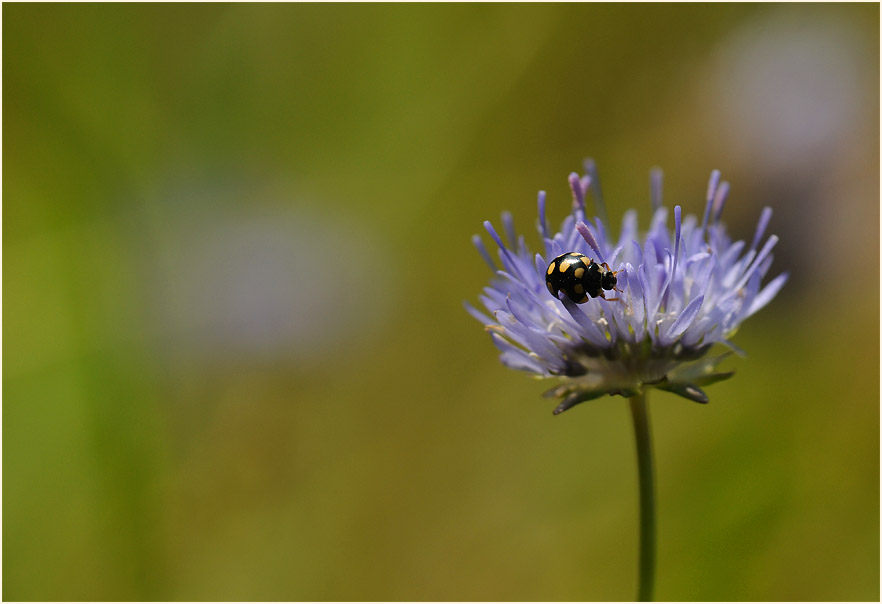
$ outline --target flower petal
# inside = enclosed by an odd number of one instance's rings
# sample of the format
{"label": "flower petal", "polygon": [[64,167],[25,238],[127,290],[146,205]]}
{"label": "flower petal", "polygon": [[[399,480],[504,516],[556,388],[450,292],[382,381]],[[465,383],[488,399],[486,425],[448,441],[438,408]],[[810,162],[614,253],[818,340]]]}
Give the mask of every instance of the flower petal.
{"label": "flower petal", "polygon": [[470,304],[466,301],[462,302],[468,313],[484,325],[489,325],[495,322],[488,316],[480,311],[476,309]]}
{"label": "flower petal", "polygon": [[598,327],[595,322],[588,318],[580,306],[571,301],[568,297],[564,296],[561,301],[570,315],[581,328],[579,335],[595,346],[604,349],[609,347],[610,343]]}
{"label": "flower petal", "polygon": [[789,278],[789,273],[786,272],[779,275],[765,286],[756,297],[750,306],[745,318],[753,314],[762,308],[774,298]]}
{"label": "flower petal", "polygon": [[491,269],[495,272],[497,268],[479,235],[476,234],[472,236],[472,243],[477,249],[479,253]]}
{"label": "flower petal", "polygon": [[690,302],[668,329],[664,340],[665,344],[669,344],[683,333],[692,323],[695,319],[704,301],[704,295],[700,295]]}

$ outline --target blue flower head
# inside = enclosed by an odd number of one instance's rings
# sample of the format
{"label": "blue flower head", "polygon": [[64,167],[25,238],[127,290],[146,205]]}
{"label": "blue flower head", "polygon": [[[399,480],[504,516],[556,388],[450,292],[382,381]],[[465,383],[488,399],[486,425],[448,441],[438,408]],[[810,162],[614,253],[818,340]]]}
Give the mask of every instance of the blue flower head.
{"label": "blue flower head", "polygon": [[[542,242],[541,252],[533,254],[517,234],[510,213],[501,215],[507,245],[488,220],[483,224],[498,247],[498,266],[477,234],[472,241],[495,274],[479,298],[489,315],[466,304],[468,312],[485,325],[506,366],[543,378],[559,377],[560,383],[545,394],[562,400],[554,414],[605,394],[631,397],[648,387],[660,388],[704,404],[708,399],[700,387],[732,376],[715,370],[724,358],[739,350],[730,340],[742,322],[770,302],[789,278],[784,272],[762,286],[773,259],[771,252],[778,240],[774,234],[762,241],[773,211],[767,207],[762,211],[752,242],[732,241],[720,219],[730,189],[717,170],[711,174],[703,218],[682,215],[680,206],[673,207],[673,232],[668,227],[669,210],[662,205],[661,171],[653,171],[651,178],[652,219],[647,233],[638,232],[636,211],[626,212],[618,238],[609,231],[593,161],[587,160],[585,177],[572,173],[569,178],[573,199],[572,209],[557,232],[551,232],[545,217],[545,192],[538,193],[538,229]],[[581,253],[599,265],[606,263],[616,274],[616,301],[594,296],[579,305],[562,292],[552,295],[546,285],[546,274],[553,259],[571,252]],[[585,195],[592,191],[600,218],[586,219]],[[712,347],[719,342],[730,350],[710,356]]]}

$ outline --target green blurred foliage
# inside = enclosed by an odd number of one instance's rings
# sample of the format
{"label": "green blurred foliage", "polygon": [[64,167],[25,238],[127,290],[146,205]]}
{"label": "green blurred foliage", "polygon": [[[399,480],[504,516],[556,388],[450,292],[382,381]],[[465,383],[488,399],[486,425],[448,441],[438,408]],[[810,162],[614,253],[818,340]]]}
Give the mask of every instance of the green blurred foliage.
{"label": "green blurred foliage", "polygon": [[[792,270],[793,280],[771,306],[745,324],[734,340],[751,355],[733,362],[736,378],[710,387],[711,404],[700,407],[662,392],[650,394],[658,470],[659,518],[659,600],[879,600],[879,138],[879,7],[875,5],[205,5],[12,4],[3,6],[3,598],[13,600],[628,600],[635,594],[637,507],[633,444],[624,399],[599,400],[554,418],[542,384],[502,367],[488,338],[463,309],[490,277],[468,240],[484,220],[510,209],[523,232],[533,226],[536,190],[548,189],[552,219],[562,218],[569,199],[565,178],[587,154],[597,158],[613,221],[635,206],[646,223],[649,167],[666,168],[666,199],[698,213],[709,171],[719,167],[734,186],[727,213],[737,236],[748,239],[762,204],[776,207],[772,230],[783,237],[773,271]],[[835,128],[811,159],[765,170],[762,157],[732,155],[709,117],[730,111],[704,95],[719,47],[745,28],[807,23],[840,23],[851,41],[858,129]],[[290,243],[260,234],[295,226]]]}

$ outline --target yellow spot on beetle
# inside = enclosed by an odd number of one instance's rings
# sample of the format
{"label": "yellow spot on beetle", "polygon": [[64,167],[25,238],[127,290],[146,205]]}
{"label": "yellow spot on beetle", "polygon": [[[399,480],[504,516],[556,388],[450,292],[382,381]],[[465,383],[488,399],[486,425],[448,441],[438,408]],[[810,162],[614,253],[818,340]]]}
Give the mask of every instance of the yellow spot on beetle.
{"label": "yellow spot on beetle", "polygon": [[555,295],[555,292],[553,287],[550,281],[546,281],[547,288],[549,292],[551,295]]}
{"label": "yellow spot on beetle", "polygon": [[581,267],[580,267],[575,270],[574,275],[575,279],[580,279],[584,273],[585,269]]}
{"label": "yellow spot on beetle", "polygon": [[551,263],[548,268],[547,271],[547,275],[551,275],[553,273],[555,265],[553,264],[555,263]]}
{"label": "yellow spot on beetle", "polygon": [[573,288],[573,290],[577,293],[582,294],[585,292],[584,288],[582,284],[576,284]]}

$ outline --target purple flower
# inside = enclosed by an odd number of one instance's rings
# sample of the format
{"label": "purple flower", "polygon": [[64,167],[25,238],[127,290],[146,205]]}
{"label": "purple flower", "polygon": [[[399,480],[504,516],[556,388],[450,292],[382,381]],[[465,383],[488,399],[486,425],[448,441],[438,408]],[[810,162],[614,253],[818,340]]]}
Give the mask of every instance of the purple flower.
{"label": "purple flower", "polygon": [[[472,241],[495,274],[479,299],[490,315],[465,304],[470,314],[483,323],[500,352],[503,365],[544,378],[556,377],[562,381],[545,395],[563,399],[554,412],[559,413],[581,402],[609,394],[631,397],[652,386],[704,403],[709,399],[700,387],[733,375],[715,371],[722,359],[739,350],[730,340],[742,322],[770,302],[789,277],[784,272],[762,286],[773,259],[771,252],[778,240],[774,234],[762,241],[772,213],[768,207],[762,211],[751,244],[731,240],[720,217],[728,195],[729,183],[720,183],[718,170],[711,174],[703,219],[690,215],[681,218],[681,207],[673,207],[674,230],[668,229],[669,210],[662,205],[660,170],[651,175],[652,218],[647,233],[638,232],[636,211],[627,211],[617,237],[603,218],[586,219],[585,195],[591,189],[600,216],[606,216],[592,160],[586,161],[586,176],[569,175],[573,198],[572,209],[557,232],[551,232],[545,217],[545,193],[540,191],[538,229],[542,245],[539,253],[532,253],[516,231],[510,213],[502,213],[502,224],[507,244],[488,220],[483,224],[498,247],[499,266],[476,234]],[[562,293],[557,297],[550,295],[545,282],[547,268],[553,259],[568,252],[579,252],[617,272],[616,301],[596,297],[577,305]],[[711,348],[718,342],[730,350],[710,356]]]}

